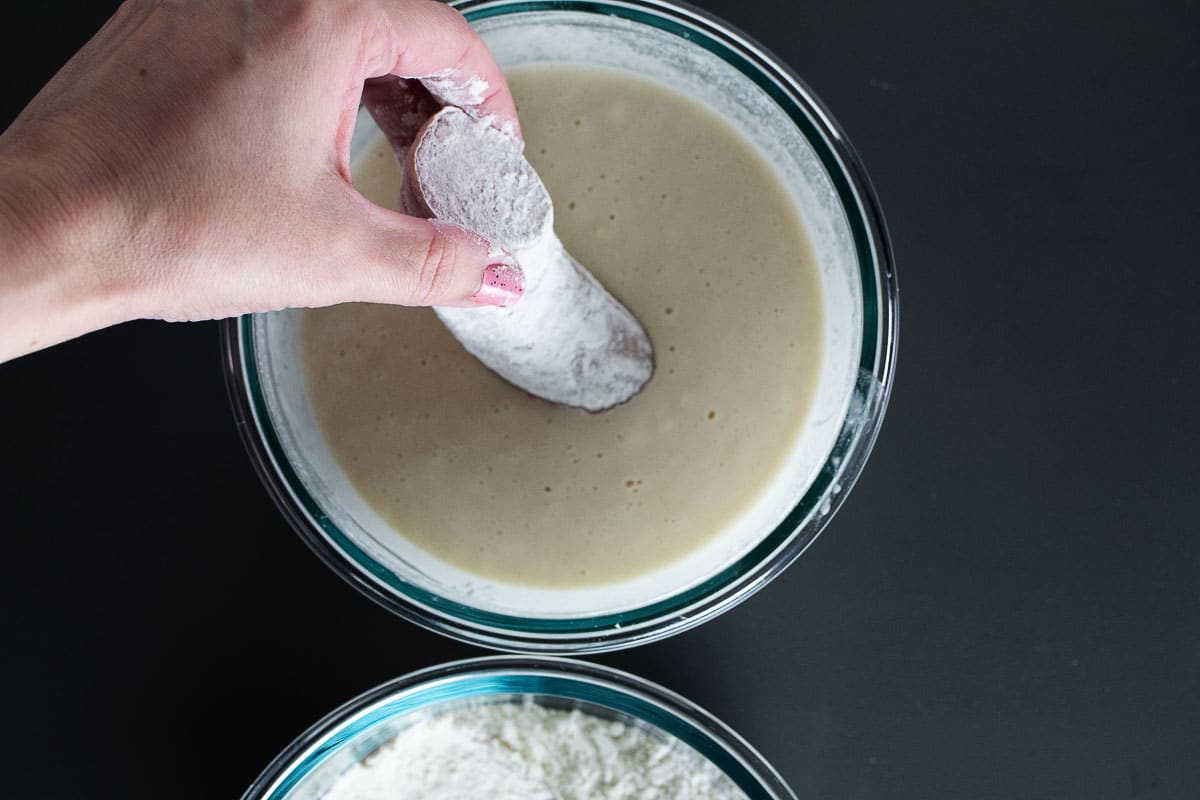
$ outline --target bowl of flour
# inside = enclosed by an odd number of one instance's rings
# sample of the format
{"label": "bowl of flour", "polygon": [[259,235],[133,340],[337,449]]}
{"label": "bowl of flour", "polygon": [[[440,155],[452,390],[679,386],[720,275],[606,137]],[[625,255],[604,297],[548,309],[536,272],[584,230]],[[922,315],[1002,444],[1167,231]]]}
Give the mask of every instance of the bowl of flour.
{"label": "bowl of flour", "polygon": [[[785,65],[739,32],[697,11],[656,0],[581,3],[474,0],[459,5],[504,68],[521,114],[526,156],[547,186],[556,236],[644,326],[654,348],[655,374],[635,398],[599,413],[548,403],[506,382],[466,352],[432,311],[360,304],[252,315],[224,327],[227,378],[240,431],[262,479],[298,534],[331,568],[370,598],[408,620],[466,641],[501,649],[563,653],[609,650],[662,638],[707,620],[763,587],[812,543],[848,494],[867,458],[882,420],[894,371],[897,293],[888,239],[871,186],[844,135],[814,95]],[[365,111],[359,118],[351,148],[354,186],[378,205],[397,208],[403,169]]]}
{"label": "bowl of flour", "polygon": [[456,800],[471,797],[559,800],[783,800],[796,796],[753,748],[720,721],[682,697],[635,676],[596,665],[549,657],[489,657],[436,666],[386,683],[346,703],[305,732],[271,763],[243,796],[244,800]]}

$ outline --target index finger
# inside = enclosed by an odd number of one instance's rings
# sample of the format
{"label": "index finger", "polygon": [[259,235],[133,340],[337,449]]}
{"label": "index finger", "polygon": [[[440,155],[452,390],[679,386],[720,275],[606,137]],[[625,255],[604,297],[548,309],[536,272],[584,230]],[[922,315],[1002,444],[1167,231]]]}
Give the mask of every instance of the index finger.
{"label": "index finger", "polygon": [[443,104],[458,106],[477,118],[494,117],[496,126],[519,137],[520,129],[514,101],[502,71],[484,42],[458,11],[435,0],[377,0],[373,3],[383,14],[389,30],[385,39],[390,51],[380,64],[382,71],[367,77],[389,74],[418,79]]}

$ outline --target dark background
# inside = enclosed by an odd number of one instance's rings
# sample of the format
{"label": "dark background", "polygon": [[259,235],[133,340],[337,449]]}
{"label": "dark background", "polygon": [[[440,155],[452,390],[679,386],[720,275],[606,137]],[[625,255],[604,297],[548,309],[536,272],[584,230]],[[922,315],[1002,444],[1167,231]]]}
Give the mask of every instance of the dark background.
{"label": "dark background", "polygon": [[[872,174],[893,234],[901,286],[901,347],[896,387],[880,440],[857,488],[820,540],[766,591],[702,628],[661,643],[596,659],[631,670],[687,695],[729,722],[772,760],[802,798],[1200,798],[1200,498],[1195,341],[1200,287],[1200,7],[1192,0],[1114,3],[705,0],[705,6],[757,37],[796,68],[839,117]],[[3,709],[0,796],[236,798],[267,762],[306,726],[339,703],[393,675],[482,651],[416,629],[361,598],[312,557],[275,510],[244,456],[225,399],[216,325],[136,322],[0,366],[0,531],[0,656]],[[113,9],[115,2],[26,2],[0,16],[0,120],[5,124]]]}

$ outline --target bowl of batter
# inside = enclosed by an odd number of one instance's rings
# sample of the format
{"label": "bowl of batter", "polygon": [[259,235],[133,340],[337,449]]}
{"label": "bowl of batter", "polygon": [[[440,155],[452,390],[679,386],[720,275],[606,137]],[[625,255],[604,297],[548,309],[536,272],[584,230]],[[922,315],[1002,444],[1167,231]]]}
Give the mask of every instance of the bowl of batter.
{"label": "bowl of batter", "polygon": [[519,797],[603,800],[654,797],[664,800],[786,800],[796,797],[766,761],[729,727],[684,698],[633,675],[597,665],[554,658],[491,657],[441,665],[390,681],[346,703],[305,732],[271,763],[243,796],[243,800],[388,800],[396,798]]}
{"label": "bowl of batter", "polygon": [[[710,618],[763,586],[814,541],[858,477],[881,423],[894,371],[897,293],[887,233],[869,182],[845,137],[813,94],[786,66],[743,35],[696,10],[665,2],[514,2],[484,0],[459,4],[503,66],[519,106],[528,157],[554,199],[554,229],[565,246],[642,322],[655,348],[655,376],[630,402],[597,414],[542,401],[505,382],[466,352],[429,310],[366,305],[277,312],[230,320],[224,330],[227,375],[235,413],[257,469],[292,525],[325,562],[365,594],[407,619],[461,639],[496,648],[566,652],[612,649],[661,638]],[[402,171],[365,112],[351,144],[355,186],[377,204],[396,208]]]}

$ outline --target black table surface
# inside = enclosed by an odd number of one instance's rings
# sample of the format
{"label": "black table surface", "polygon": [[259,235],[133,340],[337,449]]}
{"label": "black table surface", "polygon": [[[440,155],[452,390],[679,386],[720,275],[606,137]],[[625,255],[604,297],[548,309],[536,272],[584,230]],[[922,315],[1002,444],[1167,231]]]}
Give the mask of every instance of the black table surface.
{"label": "black table surface", "polygon": [[[814,546],[766,590],[701,628],[656,644],[596,658],[676,689],[719,715],[762,751],[801,797],[906,798],[1200,798],[1200,574],[1196,327],[1200,319],[1200,6],[1195,2],[942,2],[705,0],[705,7],[752,34],[796,68],[844,125],[874,180],[893,235],[901,289],[901,347],[895,391],[877,447],[851,497]],[[4,696],[0,796],[234,798],[293,737],[335,705],[401,672],[484,652],[413,627],[366,601],[318,562],[287,527],[253,473],[233,426],[220,371],[217,325],[133,322],[0,366],[0,531],[0,666]],[[106,2],[27,2],[0,21],[0,122],[6,123],[116,5]]]}

